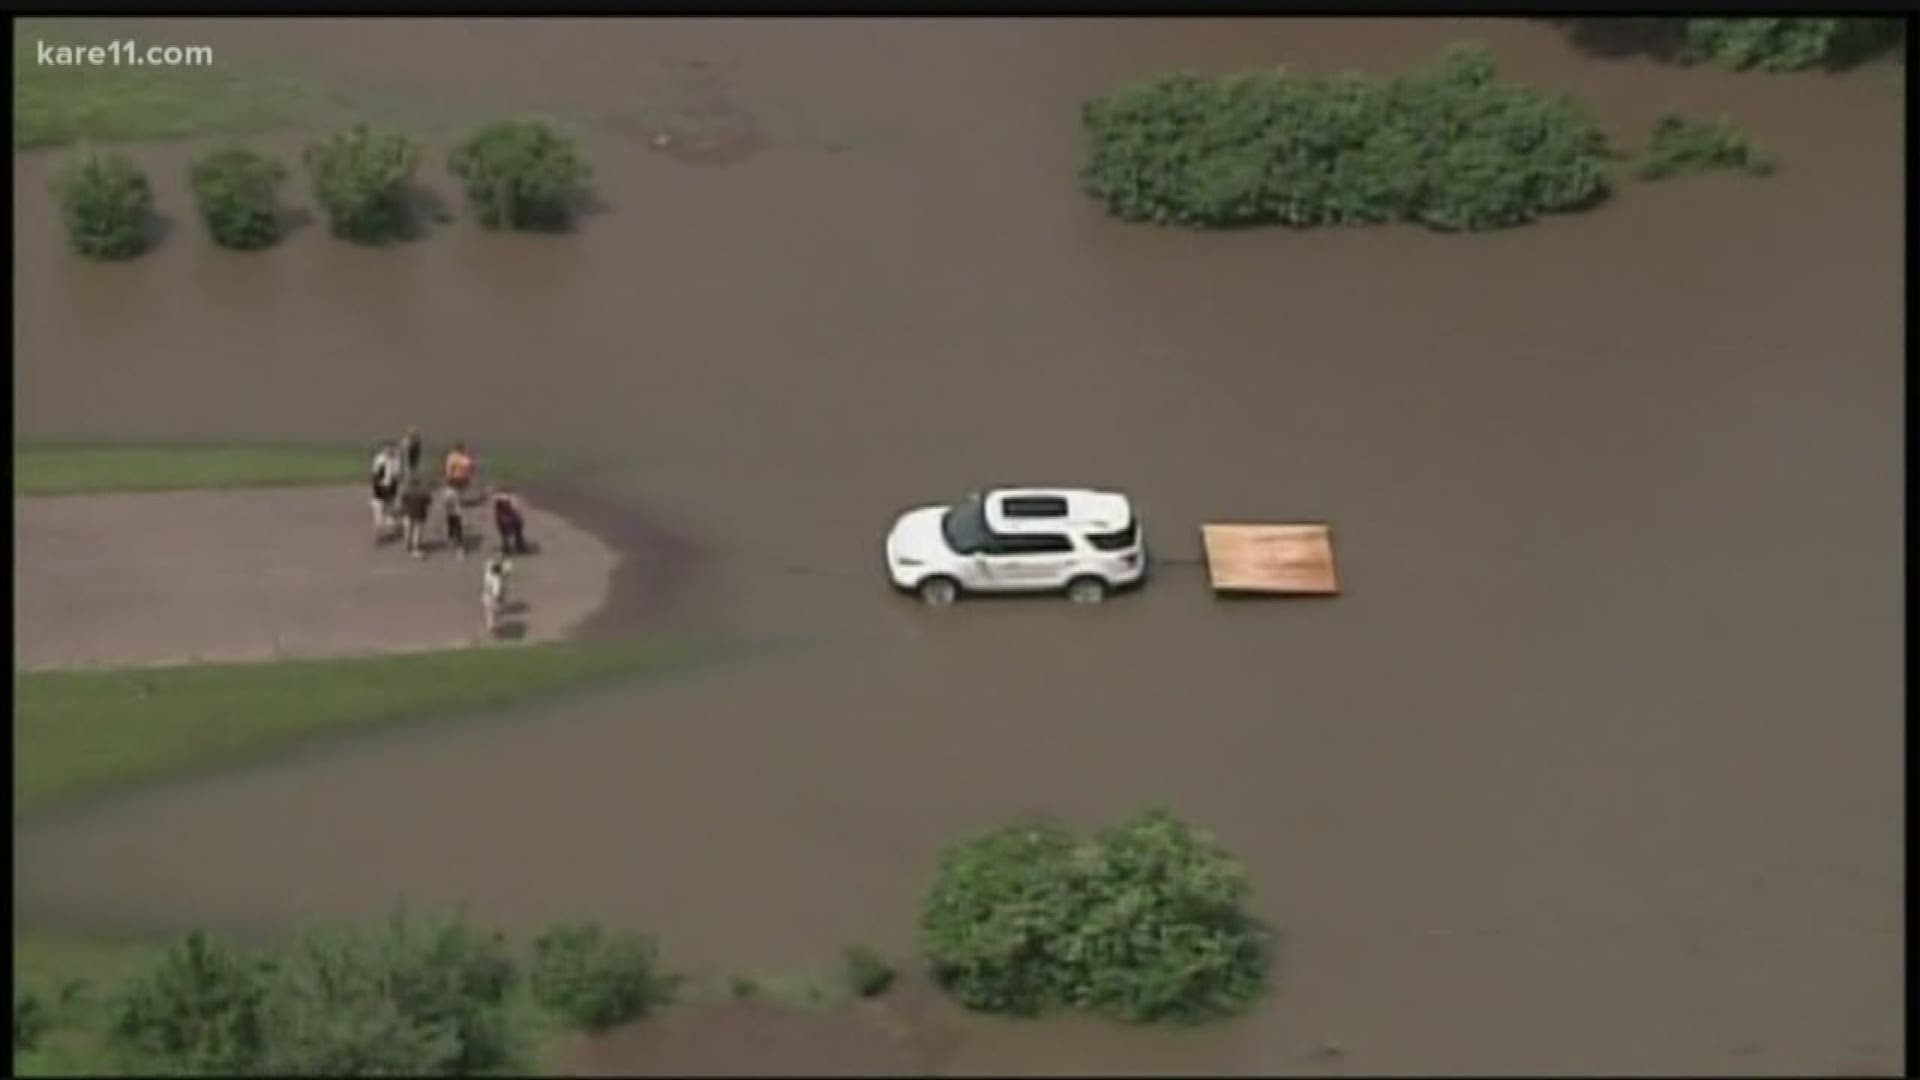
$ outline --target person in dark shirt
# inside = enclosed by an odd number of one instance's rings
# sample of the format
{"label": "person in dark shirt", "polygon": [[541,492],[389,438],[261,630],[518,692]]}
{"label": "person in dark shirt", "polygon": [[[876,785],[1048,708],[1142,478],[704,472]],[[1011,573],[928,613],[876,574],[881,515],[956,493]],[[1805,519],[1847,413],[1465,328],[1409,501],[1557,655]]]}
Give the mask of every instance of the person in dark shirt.
{"label": "person in dark shirt", "polygon": [[401,495],[401,506],[404,519],[406,549],[417,559],[425,556],[423,542],[425,527],[431,509],[432,497],[428,488],[417,480],[409,483]]}
{"label": "person in dark shirt", "polygon": [[407,475],[411,477],[418,476],[423,452],[423,442],[417,426],[409,425],[406,430],[401,441],[400,448],[405,465]]}
{"label": "person in dark shirt", "polygon": [[500,550],[507,555],[525,555],[527,551],[524,514],[517,498],[510,491],[500,490],[493,493],[492,504],[495,524],[499,537]]}

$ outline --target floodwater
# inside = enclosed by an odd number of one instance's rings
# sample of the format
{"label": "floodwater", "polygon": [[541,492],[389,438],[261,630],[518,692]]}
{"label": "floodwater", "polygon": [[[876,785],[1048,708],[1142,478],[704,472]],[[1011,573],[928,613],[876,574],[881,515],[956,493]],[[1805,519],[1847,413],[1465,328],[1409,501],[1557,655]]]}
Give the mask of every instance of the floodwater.
{"label": "floodwater", "polygon": [[[304,22],[298,44],[333,79],[380,84],[434,138],[471,114],[542,109],[585,133],[605,206],[572,237],[492,237],[461,221],[389,250],[357,250],[308,227],[265,256],[214,251],[196,232],[178,175],[184,148],[144,148],[177,225],[161,250],[125,266],[82,265],[61,251],[39,156],[16,157],[16,424],[25,436],[370,439],[405,422],[486,444],[530,443],[605,464],[600,487],[700,540],[709,556],[681,599],[735,631],[792,644],[769,658],[458,727],[435,726],[99,803],[15,831],[19,917],[65,923],[264,925],[444,900],[511,927],[585,914],[649,929],[691,970],[775,970],[861,942],[899,954],[941,845],[1030,812],[1095,824],[1156,801],[1215,831],[1247,863],[1284,942],[1273,1000],[1242,1022],[1190,1032],[1134,1032],[1078,1021],[1019,1026],[962,1018],[937,1067],[953,1071],[1823,1072],[1896,1068],[1902,1036],[1901,484],[1904,104],[1886,68],[1771,79],[1586,57],[1538,22],[1274,20]],[[1508,75],[1580,94],[1628,147],[1667,109],[1730,114],[1786,163],[1781,176],[1632,185],[1595,213],[1477,238],[1388,229],[1203,235],[1116,224],[1075,191],[1078,102],[1120,81],[1172,68],[1398,69],[1463,38],[1491,43]],[[1163,554],[1193,556],[1202,520],[1331,520],[1347,594],[1331,602],[1220,604],[1189,566],[1106,608],[987,602],[932,614],[887,593],[877,566],[880,533],[899,507],[1009,480],[1114,485],[1134,493]],[[144,38],[270,52],[290,40],[283,25],[224,20],[143,30]],[[698,154],[651,149],[663,116]]]}

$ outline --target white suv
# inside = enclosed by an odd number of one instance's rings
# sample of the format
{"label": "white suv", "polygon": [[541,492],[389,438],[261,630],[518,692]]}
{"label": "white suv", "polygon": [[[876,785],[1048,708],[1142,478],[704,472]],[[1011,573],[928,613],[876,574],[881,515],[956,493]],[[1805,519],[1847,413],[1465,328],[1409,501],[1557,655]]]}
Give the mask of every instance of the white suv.
{"label": "white suv", "polygon": [[1098,603],[1110,591],[1139,583],[1145,575],[1147,559],[1143,532],[1127,497],[1118,494],[1078,489],[1003,488],[976,493],[951,506],[926,506],[901,514],[886,539],[886,560],[894,586],[917,593],[931,606],[951,604],[963,591],[982,592],[1064,591],[1077,603]]}

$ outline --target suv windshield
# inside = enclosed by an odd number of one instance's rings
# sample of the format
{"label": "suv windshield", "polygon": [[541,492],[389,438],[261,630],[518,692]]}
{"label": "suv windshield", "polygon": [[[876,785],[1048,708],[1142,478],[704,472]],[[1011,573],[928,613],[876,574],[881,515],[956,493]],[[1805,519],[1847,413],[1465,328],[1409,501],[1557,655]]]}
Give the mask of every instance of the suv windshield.
{"label": "suv windshield", "polygon": [[945,542],[955,553],[972,554],[983,551],[992,537],[986,522],[984,501],[978,494],[968,497],[955,505],[943,516],[941,526]]}

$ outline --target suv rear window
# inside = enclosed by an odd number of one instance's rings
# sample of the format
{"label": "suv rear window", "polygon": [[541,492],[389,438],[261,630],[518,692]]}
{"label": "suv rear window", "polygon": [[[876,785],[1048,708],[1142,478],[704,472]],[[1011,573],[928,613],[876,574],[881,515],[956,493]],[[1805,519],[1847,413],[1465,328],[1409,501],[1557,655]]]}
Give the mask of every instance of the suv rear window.
{"label": "suv rear window", "polygon": [[1137,521],[1131,521],[1122,529],[1114,532],[1091,534],[1088,539],[1096,549],[1104,551],[1122,551],[1137,544],[1139,532]]}
{"label": "suv rear window", "polygon": [[1056,496],[1009,496],[1002,499],[1001,510],[1006,518],[1043,518],[1064,517],[1067,513],[1067,502],[1065,498]]}

